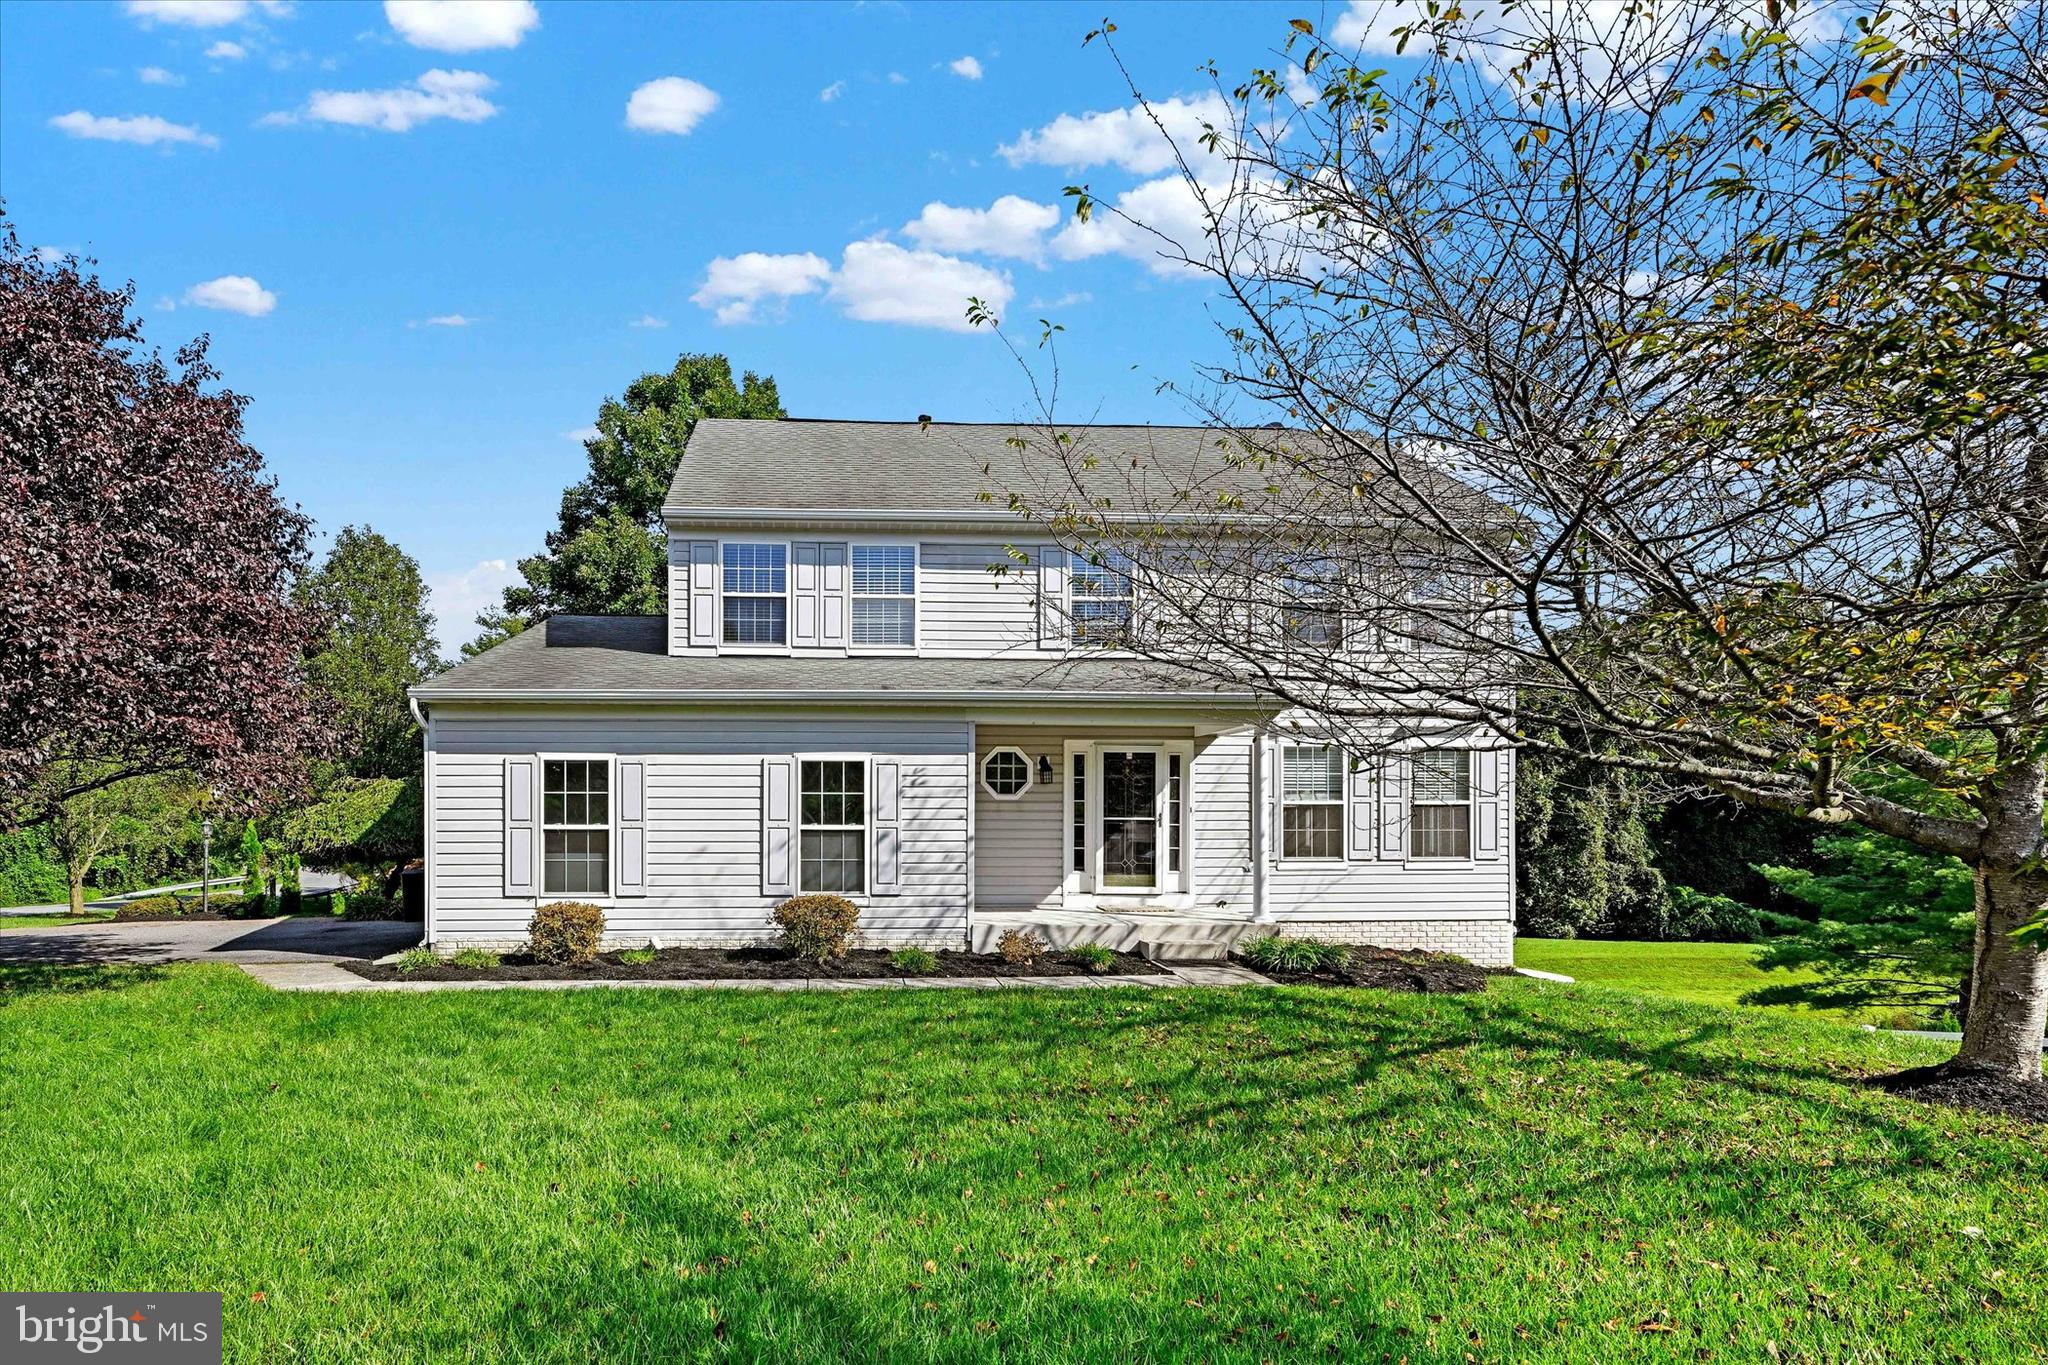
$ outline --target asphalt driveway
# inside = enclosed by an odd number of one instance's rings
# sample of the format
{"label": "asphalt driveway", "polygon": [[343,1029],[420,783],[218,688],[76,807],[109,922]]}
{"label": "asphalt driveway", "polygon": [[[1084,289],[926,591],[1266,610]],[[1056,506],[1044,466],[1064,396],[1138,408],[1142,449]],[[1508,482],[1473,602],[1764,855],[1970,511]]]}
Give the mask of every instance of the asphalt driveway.
{"label": "asphalt driveway", "polygon": [[311,917],[252,920],[114,923],[0,930],[0,963],[155,964],[182,961],[214,961],[230,963],[304,963],[377,958],[419,943],[423,926],[417,921],[351,921]]}

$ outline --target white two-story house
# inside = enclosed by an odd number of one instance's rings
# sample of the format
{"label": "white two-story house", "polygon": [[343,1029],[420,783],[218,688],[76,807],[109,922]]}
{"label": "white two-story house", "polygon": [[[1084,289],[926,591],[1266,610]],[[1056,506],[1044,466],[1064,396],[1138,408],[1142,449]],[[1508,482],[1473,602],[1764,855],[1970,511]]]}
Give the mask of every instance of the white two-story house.
{"label": "white two-story house", "polygon": [[[1510,963],[1513,937],[1513,753],[1501,748],[1428,745],[1357,759],[1260,695],[1209,681],[1163,685],[1159,669],[1094,646],[1103,628],[1144,610],[1128,575],[1065,555],[988,494],[1015,429],[996,425],[705,420],[697,424],[663,509],[670,544],[666,617],[557,616],[413,689],[426,734],[426,938],[437,947],[517,944],[536,906],[557,899],[599,903],[614,944],[737,944],[769,938],[771,908],[798,892],[838,892],[860,905],[860,934],[869,945],[988,946],[1006,928],[1030,924],[1055,943],[1100,942],[1123,948],[1277,931]],[[1132,428],[1151,447],[1202,432]]]}

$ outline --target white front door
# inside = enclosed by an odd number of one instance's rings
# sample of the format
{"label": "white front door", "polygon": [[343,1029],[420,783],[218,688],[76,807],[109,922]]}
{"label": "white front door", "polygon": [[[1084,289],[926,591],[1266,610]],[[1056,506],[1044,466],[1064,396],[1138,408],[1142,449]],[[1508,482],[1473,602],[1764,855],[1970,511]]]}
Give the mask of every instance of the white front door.
{"label": "white front door", "polygon": [[1161,755],[1157,750],[1105,747],[1100,754],[1100,841],[1097,856],[1097,888],[1099,893],[1155,893],[1160,885],[1162,854],[1160,834],[1165,812]]}

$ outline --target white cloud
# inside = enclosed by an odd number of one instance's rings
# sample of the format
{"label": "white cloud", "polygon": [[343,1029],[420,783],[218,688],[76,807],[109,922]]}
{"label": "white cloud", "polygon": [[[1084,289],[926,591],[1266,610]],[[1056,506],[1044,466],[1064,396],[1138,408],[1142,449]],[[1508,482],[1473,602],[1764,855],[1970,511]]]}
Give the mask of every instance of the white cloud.
{"label": "white cloud", "polygon": [[1072,168],[1111,164],[1137,174],[1156,174],[1176,165],[1172,146],[1154,121],[1154,115],[1191,162],[1210,155],[1198,144],[1206,123],[1226,131],[1231,123],[1231,107],[1221,95],[1211,93],[1190,98],[1176,97],[1152,104],[1150,114],[1142,106],[1077,115],[1063,114],[1035,131],[1022,132],[1016,141],[999,147],[998,152],[1013,166],[1036,164]]}
{"label": "white cloud", "polygon": [[531,0],[384,0],[385,17],[399,36],[412,46],[447,52],[465,52],[516,47],[527,33],[539,25],[539,12]]}
{"label": "white cloud", "polygon": [[247,51],[241,44],[227,40],[221,40],[212,44],[205,52],[207,58],[215,60],[241,60],[247,55]]}
{"label": "white cloud", "polygon": [[126,0],[124,10],[130,16],[148,22],[161,22],[196,27],[217,27],[241,21],[258,9],[269,15],[281,15],[290,11],[290,5],[283,0],[259,0],[259,4],[247,0]]}
{"label": "white cloud", "polygon": [[726,325],[758,321],[757,307],[765,302],[776,308],[793,297],[814,293],[824,286],[833,273],[828,262],[811,253],[776,255],[749,251],[734,257],[718,257],[708,264],[705,282],[691,297],[694,304],[714,310],[717,321]]}
{"label": "white cloud", "polygon": [[45,264],[56,264],[65,259],[67,252],[62,248],[46,245],[34,247],[32,255]]}
{"label": "white cloud", "polygon": [[902,73],[896,71],[892,71],[887,74],[887,79],[890,84],[899,86],[909,84],[909,78]]}
{"label": "white cloud", "polygon": [[[476,72],[433,69],[424,73],[410,86],[379,90],[343,91],[315,91],[308,101],[302,117],[313,120],[404,133],[420,123],[443,118],[472,123],[493,117],[500,110],[484,96],[496,84],[491,78]],[[270,123],[290,123],[299,116],[278,113],[263,120]]]}
{"label": "white cloud", "polygon": [[935,252],[906,249],[889,242],[872,240],[848,244],[830,292],[847,316],[861,321],[886,322],[964,332],[972,330],[965,317],[969,296],[978,297],[999,314],[1015,292],[1007,276],[982,266]]}
{"label": "white cloud", "polygon": [[981,80],[984,73],[980,63],[973,55],[965,55],[948,63],[948,69],[958,76],[971,81]]}
{"label": "white cloud", "polygon": [[252,317],[268,315],[275,307],[277,296],[263,287],[252,277],[241,275],[228,275],[194,285],[185,291],[184,302],[189,305],[233,312]]}
{"label": "white cloud", "polygon": [[833,82],[820,91],[819,98],[821,102],[829,103],[839,99],[845,91],[847,84],[845,80],[841,79]]}
{"label": "white cloud", "polygon": [[1015,195],[1003,195],[987,209],[955,207],[937,201],[926,204],[918,218],[905,225],[901,231],[919,245],[933,250],[977,253],[1035,261],[1043,254],[1045,233],[1057,225],[1061,213],[1057,207],[1034,202]]}
{"label": "white cloud", "polygon": [[631,321],[628,325],[634,328],[645,329],[665,329],[669,324],[667,320],[645,313],[638,318]]}
{"label": "white cloud", "polygon": [[686,135],[720,104],[720,96],[706,86],[687,78],[671,76],[650,81],[636,88],[627,103],[626,126],[641,131]]}
{"label": "white cloud", "polygon": [[1093,301],[1092,293],[1085,291],[1067,291],[1054,298],[1034,298],[1027,305],[1030,309],[1051,311],[1085,305]]}
{"label": "white cloud", "polygon": [[431,608],[436,618],[438,642],[451,652],[474,634],[474,619],[481,611],[501,606],[503,589],[521,580],[516,568],[507,558],[480,560],[467,568],[428,574],[427,579]]}
{"label": "white cloud", "polygon": [[72,111],[49,120],[49,125],[77,138],[149,145],[184,143],[212,148],[219,146],[219,139],[192,126],[172,123],[154,115],[123,117],[96,116],[84,111]]}
{"label": "white cloud", "polygon": [[1219,244],[1208,227],[1211,210],[1221,219],[1221,241],[1233,252],[1232,268],[1239,272],[1256,269],[1288,272],[1328,268],[1332,259],[1354,259],[1362,247],[1339,230],[1301,215],[1301,198],[1269,178],[1245,178],[1232,183],[1203,182],[1199,191],[1181,175],[1173,174],[1142,183],[1098,208],[1087,221],[1072,220],[1050,241],[1050,254],[1070,261],[1115,254],[1143,263],[1155,276],[1185,276],[1200,269],[1196,262],[1216,266]]}
{"label": "white cloud", "polygon": [[563,433],[564,438],[581,443],[599,438],[602,434],[599,428],[593,424],[575,430]]}
{"label": "white cloud", "polygon": [[453,328],[463,328],[473,325],[478,319],[457,312],[430,316],[410,325],[417,327],[419,326]]}
{"label": "white cloud", "polygon": [[185,83],[184,78],[162,67],[151,66],[138,69],[137,76],[143,84],[166,86],[181,86]]}

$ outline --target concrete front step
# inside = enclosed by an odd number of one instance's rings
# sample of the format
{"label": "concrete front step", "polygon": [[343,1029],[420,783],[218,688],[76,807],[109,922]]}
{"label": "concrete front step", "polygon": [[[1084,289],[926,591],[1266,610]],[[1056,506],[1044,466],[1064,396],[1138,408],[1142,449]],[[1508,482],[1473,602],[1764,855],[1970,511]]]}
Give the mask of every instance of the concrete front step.
{"label": "concrete front step", "polygon": [[1256,925],[1248,921],[1174,917],[1164,915],[1064,914],[991,916],[975,922],[969,939],[974,952],[996,952],[1003,934],[1013,929],[1029,929],[1056,950],[1094,944],[1156,960],[1221,961],[1240,940],[1273,930],[1270,925]]}

